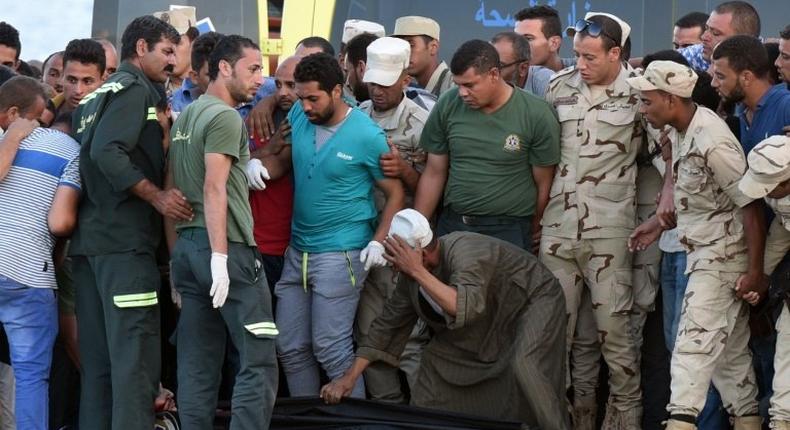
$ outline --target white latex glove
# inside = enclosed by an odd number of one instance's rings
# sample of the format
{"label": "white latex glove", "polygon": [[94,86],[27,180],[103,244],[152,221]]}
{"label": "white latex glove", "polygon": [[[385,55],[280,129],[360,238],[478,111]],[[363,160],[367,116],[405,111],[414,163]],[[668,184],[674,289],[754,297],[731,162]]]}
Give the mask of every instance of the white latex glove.
{"label": "white latex glove", "polygon": [[360,252],[360,261],[364,263],[364,267],[367,272],[372,267],[381,267],[385,266],[387,262],[384,258],[385,248],[380,242],[373,240]]}
{"label": "white latex glove", "polygon": [[269,180],[270,176],[267,169],[263,166],[261,161],[256,158],[250,158],[246,166],[246,172],[249,188],[260,191],[266,188],[265,180]]}
{"label": "white latex glove", "polygon": [[172,301],[176,306],[179,311],[182,307],[182,302],[180,293],[176,290],[173,277],[172,262],[169,262],[169,270],[170,292]]}
{"label": "white latex glove", "polygon": [[212,302],[214,309],[223,306],[228,295],[230,279],[229,278],[227,266],[228,255],[215,252],[212,252],[210,266],[212,278],[212,284],[210,292],[210,296],[213,298]]}

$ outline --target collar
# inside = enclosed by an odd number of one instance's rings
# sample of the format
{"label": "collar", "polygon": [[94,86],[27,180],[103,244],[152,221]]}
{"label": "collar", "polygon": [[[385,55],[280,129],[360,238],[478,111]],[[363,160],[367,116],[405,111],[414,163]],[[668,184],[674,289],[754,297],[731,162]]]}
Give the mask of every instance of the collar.
{"label": "collar", "polygon": [[406,107],[408,98],[404,93],[401,101],[398,106],[387,111],[378,113],[376,113],[371,102],[370,117],[378,120],[378,125],[385,130],[394,130],[398,128],[400,123],[400,119]]}
{"label": "collar", "polygon": [[565,84],[576,89],[587,98],[588,101],[594,106],[602,102],[607,99],[614,97],[623,97],[631,94],[633,90],[627,82],[627,78],[637,75],[632,69],[621,66],[619,74],[613,82],[609,84],[604,92],[606,99],[600,100],[592,100],[592,95],[589,86],[583,81],[579,72],[574,72],[570,78],[566,80]]}
{"label": "collar", "polygon": [[158,103],[161,98],[159,94],[154,85],[141,69],[133,65],[127,61],[122,61],[117,71],[118,72],[125,72],[134,76],[138,82],[139,82],[147,88],[149,92],[149,96],[153,97],[154,104]]}
{"label": "collar", "polygon": [[[771,103],[775,97],[780,96],[778,95],[782,92],[786,90],[783,88],[784,84],[780,84],[770,87],[763,95],[758,102],[755,110],[754,111],[755,114],[763,108],[767,104]],[[735,111],[736,115],[743,118],[743,114],[750,109],[742,102],[738,102],[740,103],[736,104]]]}
{"label": "collar", "polygon": [[425,88],[429,92],[433,91],[437,84],[440,77],[444,70],[448,69],[447,65],[443,60],[437,67],[432,74]]}
{"label": "collar", "polygon": [[[678,137],[683,136],[679,141],[678,148],[679,149],[678,156],[687,153],[696,135],[701,130],[702,126],[697,124],[700,121],[702,108],[697,104],[695,112],[690,123],[684,133],[678,133]],[[673,149],[673,155],[674,153],[674,147]]]}

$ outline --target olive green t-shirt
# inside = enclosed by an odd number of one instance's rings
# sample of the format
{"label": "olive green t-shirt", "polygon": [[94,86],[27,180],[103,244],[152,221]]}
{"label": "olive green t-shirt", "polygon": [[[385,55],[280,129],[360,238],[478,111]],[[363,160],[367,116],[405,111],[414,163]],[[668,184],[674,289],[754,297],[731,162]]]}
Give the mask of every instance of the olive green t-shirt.
{"label": "olive green t-shirt", "polygon": [[193,227],[206,228],[203,194],[204,182],[206,173],[205,154],[210,153],[224,154],[233,158],[227,184],[227,241],[232,242],[243,243],[249,246],[255,246],[247,180],[245,173],[245,167],[250,157],[246,129],[240,115],[223,101],[211,95],[204,94],[181,113],[172,127],[169,161],[175,185],[185,196],[193,209],[194,217],[192,221],[179,223],[176,230]]}
{"label": "olive green t-shirt", "polygon": [[553,109],[543,100],[520,89],[515,89],[507,102],[495,112],[487,113],[468,107],[459,96],[457,88],[452,88],[441,96],[431,113],[421,135],[420,145],[428,153],[449,154],[449,172],[444,194],[444,205],[459,214],[478,216],[511,216],[524,217],[534,215],[537,195],[531,167],[556,165],[560,159],[560,127]]}

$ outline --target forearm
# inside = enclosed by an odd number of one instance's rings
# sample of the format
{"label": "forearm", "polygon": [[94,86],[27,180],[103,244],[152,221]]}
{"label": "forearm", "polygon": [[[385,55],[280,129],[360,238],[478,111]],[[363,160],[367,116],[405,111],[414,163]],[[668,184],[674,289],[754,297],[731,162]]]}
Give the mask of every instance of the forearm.
{"label": "forearm", "polygon": [[144,178],[132,186],[130,190],[133,194],[145,201],[153,205],[153,203],[156,197],[162,190],[149,180]]}
{"label": "forearm", "polygon": [[426,170],[421,176],[416,190],[415,201],[415,209],[429,219],[433,216],[440,199],[445,183],[447,173],[433,170]]}
{"label": "forearm", "polygon": [[749,274],[762,274],[764,269],[764,256],[766,236],[765,231],[765,221],[763,207],[763,201],[760,199],[752,202],[743,208],[743,222],[747,249],[748,263],[748,268],[747,270]]}
{"label": "forearm", "polygon": [[381,213],[379,224],[373,239],[380,242],[384,241],[388,234],[391,222],[395,214],[403,208],[405,199],[405,195],[402,187],[399,182],[395,182],[396,186],[388,191],[385,205]]}
{"label": "forearm", "polygon": [[7,175],[13,163],[20,144],[23,139],[14,135],[7,135],[0,141],[0,181],[2,181]]}
{"label": "forearm", "polygon": [[227,234],[227,194],[225,184],[215,184],[207,181],[204,186],[204,203],[206,228],[208,232],[209,240],[212,252],[215,252],[227,255],[228,251]]}
{"label": "forearm", "polygon": [[351,367],[345,372],[345,377],[352,378],[354,382],[360,377],[366,368],[370,365],[370,361],[366,358],[357,356],[354,361]]}
{"label": "forearm", "polygon": [[457,290],[443,283],[426,269],[423,266],[414,273],[410,275],[419,285],[423,287],[426,291],[446,313],[453,317],[457,316]]}
{"label": "forearm", "polygon": [[282,151],[275,155],[268,155],[261,159],[262,164],[267,170],[270,176],[271,180],[275,180],[287,175],[292,170],[291,161],[290,150],[286,151]]}
{"label": "forearm", "polygon": [[407,167],[405,168],[401,177],[402,182],[407,189],[412,193],[416,193],[418,185],[420,178],[420,173],[412,166],[407,164]]}

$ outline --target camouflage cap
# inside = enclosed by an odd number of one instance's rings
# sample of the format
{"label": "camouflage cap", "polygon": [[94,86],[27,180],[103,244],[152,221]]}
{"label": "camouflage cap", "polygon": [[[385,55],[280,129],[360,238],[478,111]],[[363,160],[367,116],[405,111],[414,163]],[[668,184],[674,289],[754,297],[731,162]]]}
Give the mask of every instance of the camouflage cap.
{"label": "camouflage cap", "polygon": [[777,187],[781,183],[790,179],[790,137],[779,135],[767,138],[754,147],[748,156],[748,169],[739,184],[740,191],[747,196],[754,199],[763,198]]}
{"label": "camouflage cap", "polygon": [[414,36],[425,35],[439,41],[440,30],[440,26],[435,20],[420,16],[405,16],[397,18],[392,36],[394,37],[405,36]]}
{"label": "camouflage cap", "polygon": [[384,26],[378,23],[374,22],[356,19],[350,19],[345,21],[341,42],[346,44],[357,35],[367,33],[375,35],[378,37],[384,37],[386,32]]}
{"label": "camouflage cap", "polygon": [[697,74],[690,68],[681,64],[671,61],[652,61],[644,71],[642,75],[627,79],[628,84],[637,90],[644,91],[661,90],[674,95],[685,98],[690,98],[698,78]]}

